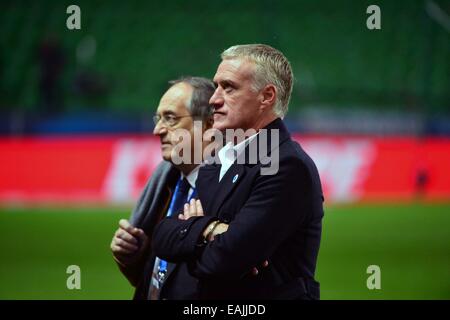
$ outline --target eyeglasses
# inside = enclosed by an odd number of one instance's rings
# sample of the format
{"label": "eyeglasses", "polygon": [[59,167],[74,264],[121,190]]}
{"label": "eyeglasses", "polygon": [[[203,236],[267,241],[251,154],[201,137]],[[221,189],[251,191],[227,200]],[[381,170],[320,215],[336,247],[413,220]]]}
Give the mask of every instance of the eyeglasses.
{"label": "eyeglasses", "polygon": [[187,117],[192,117],[191,115],[181,116],[176,116],[172,114],[163,114],[162,116],[158,114],[157,114],[153,116],[153,121],[155,125],[156,126],[159,122],[161,119],[163,122],[163,124],[169,127],[172,127],[176,125],[179,121],[179,119]]}

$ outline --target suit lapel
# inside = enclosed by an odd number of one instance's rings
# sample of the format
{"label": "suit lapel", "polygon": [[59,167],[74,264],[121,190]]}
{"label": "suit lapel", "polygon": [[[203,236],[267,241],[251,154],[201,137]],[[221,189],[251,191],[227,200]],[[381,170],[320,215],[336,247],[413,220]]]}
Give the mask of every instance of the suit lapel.
{"label": "suit lapel", "polygon": [[215,197],[219,188],[220,187],[218,183],[220,170],[221,166],[216,164],[212,164],[204,166],[200,169],[196,184],[197,194],[198,192],[198,198],[201,200],[204,211],[207,215],[213,213],[211,205],[215,202]]}
{"label": "suit lapel", "polygon": [[[219,175],[221,166],[216,164],[204,166],[201,170],[197,181],[198,193],[203,205],[206,215],[217,215],[223,204],[230,194],[240,182],[244,176],[246,171],[246,166],[250,167],[255,166],[248,160],[249,150],[249,145],[247,145],[244,152],[245,161],[246,165],[234,163],[225,174],[219,184]],[[290,135],[282,120],[278,118],[265,127],[266,133],[266,140],[258,141],[263,138],[259,135],[249,143],[257,144],[255,150],[258,150],[257,155],[257,163],[261,163],[261,160],[266,160],[274,150],[278,149],[281,144],[290,139]],[[259,148],[260,143],[265,145],[267,153],[260,155]],[[277,140],[272,145],[272,135],[271,130],[275,130],[279,131],[276,136]]]}
{"label": "suit lapel", "polygon": [[234,163],[228,170],[222,178],[220,182],[221,183],[217,183],[219,177],[217,176],[216,184],[218,187],[213,195],[214,199],[211,204],[210,209],[212,214],[217,215],[222,205],[229,195],[241,181],[245,174],[245,169],[243,165],[238,164]]}
{"label": "suit lapel", "polygon": [[145,204],[144,214],[141,214],[140,221],[136,223],[135,227],[139,227],[145,230],[150,234],[152,233],[155,226],[164,216],[167,210],[176,183],[181,173],[175,167],[171,166],[170,169],[166,175],[159,180],[157,186],[149,190],[144,200]]}

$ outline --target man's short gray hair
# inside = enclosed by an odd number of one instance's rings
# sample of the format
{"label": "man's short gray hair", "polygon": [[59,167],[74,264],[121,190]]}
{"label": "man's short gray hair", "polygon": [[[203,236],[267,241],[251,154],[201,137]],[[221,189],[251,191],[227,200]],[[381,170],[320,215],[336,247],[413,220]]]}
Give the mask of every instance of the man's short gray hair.
{"label": "man's short gray hair", "polygon": [[172,86],[179,83],[185,83],[190,85],[193,89],[192,96],[190,101],[186,106],[191,115],[195,119],[199,119],[205,122],[209,121],[212,117],[214,112],[214,107],[208,103],[215,90],[215,86],[213,82],[207,78],[199,77],[185,76],[178,79],[169,81],[169,84]]}
{"label": "man's short gray hair", "polygon": [[270,46],[262,44],[248,44],[246,45],[239,45],[233,46],[225,50],[221,55],[222,60],[240,58],[245,58],[253,62],[255,66],[254,82],[255,90],[261,90],[266,84],[273,84],[276,88],[277,94],[277,98],[273,109],[276,115],[282,118],[287,112],[293,85],[293,73],[289,62],[285,56],[278,50]]}

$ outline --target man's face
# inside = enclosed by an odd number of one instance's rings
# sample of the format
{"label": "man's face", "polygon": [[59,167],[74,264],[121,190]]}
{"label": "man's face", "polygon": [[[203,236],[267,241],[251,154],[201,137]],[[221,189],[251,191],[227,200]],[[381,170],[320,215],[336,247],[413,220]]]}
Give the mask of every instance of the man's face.
{"label": "man's face", "polygon": [[[173,147],[179,143],[174,134],[175,130],[180,129],[187,129],[193,137],[193,118],[191,117],[187,106],[191,98],[193,89],[189,84],[183,83],[177,83],[170,88],[161,98],[156,114],[163,118],[156,124],[153,134],[160,136],[162,156],[164,160],[171,161]],[[175,119],[173,127],[164,122],[164,117]],[[183,141],[182,144],[187,142]]]}
{"label": "man's face", "polygon": [[226,129],[235,129],[239,128],[246,130],[253,127],[261,113],[260,104],[261,97],[259,93],[252,88],[254,71],[254,64],[246,59],[228,59],[221,62],[214,77],[214,82],[217,86],[216,90],[210,100],[215,109],[214,116],[214,123],[213,128],[223,131]]}

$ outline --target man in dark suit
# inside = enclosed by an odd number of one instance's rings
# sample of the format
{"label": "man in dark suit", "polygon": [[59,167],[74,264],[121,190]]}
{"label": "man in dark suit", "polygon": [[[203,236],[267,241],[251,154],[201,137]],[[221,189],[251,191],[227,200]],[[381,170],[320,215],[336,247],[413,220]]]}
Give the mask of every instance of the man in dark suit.
{"label": "man in dark suit", "polygon": [[297,143],[292,140],[282,120],[287,111],[292,88],[293,77],[290,64],[282,53],[268,45],[242,45],[231,47],[222,53],[222,60],[214,78],[216,89],[210,101],[214,108],[214,128],[224,132],[228,129],[241,129],[249,133],[243,141],[237,143],[233,136],[217,155],[221,163],[207,164],[200,169],[197,185],[199,198],[184,206],[184,214],[163,219],[156,227],[153,234],[153,248],[158,256],[173,262],[186,262],[192,275],[199,279],[198,290],[200,299],[319,299],[319,286],[314,277],[321,236],[323,209],[323,195],[318,172],[312,160]]}
{"label": "man in dark suit", "polygon": [[[212,126],[212,115],[213,109],[209,103],[210,98],[214,91],[214,84],[208,79],[196,77],[187,77],[170,82],[171,86],[162,97],[155,116],[155,125],[154,134],[160,137],[162,154],[164,161],[156,169],[142,193],[129,221],[123,219],[119,222],[119,226],[111,242],[111,248],[114,258],[123,274],[127,277],[131,284],[136,287],[134,299],[195,299],[197,292],[197,280],[188,273],[186,263],[170,263],[155,256],[152,250],[149,239],[157,222],[165,216],[178,212],[185,202],[197,195],[195,187],[199,166],[193,160],[195,156],[194,152],[202,152],[208,142],[202,142],[197,151],[194,146],[196,142],[192,140],[179,142],[176,132],[185,131],[193,138],[195,129],[199,135]],[[188,154],[187,161],[175,161],[174,146],[183,147],[183,143]],[[194,125],[194,120],[202,122],[196,122],[199,126]],[[197,155],[201,160],[202,154]]]}

